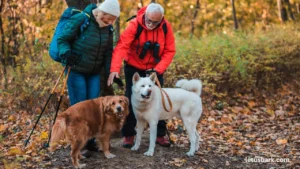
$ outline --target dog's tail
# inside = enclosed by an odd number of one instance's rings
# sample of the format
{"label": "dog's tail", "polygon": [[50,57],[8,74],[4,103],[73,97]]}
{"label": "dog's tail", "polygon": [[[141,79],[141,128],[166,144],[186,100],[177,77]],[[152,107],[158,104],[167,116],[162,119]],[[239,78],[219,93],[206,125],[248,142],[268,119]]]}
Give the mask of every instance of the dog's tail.
{"label": "dog's tail", "polygon": [[184,79],[177,81],[176,86],[177,87],[179,87],[185,90],[196,93],[199,97],[201,95],[202,85],[201,81],[197,79],[187,80],[188,79]]}
{"label": "dog's tail", "polygon": [[50,150],[51,152],[55,151],[56,148],[58,144],[58,142],[64,138],[64,136],[66,129],[66,125],[65,118],[63,117],[58,117],[56,120],[56,121],[52,128],[52,133],[51,137]]}

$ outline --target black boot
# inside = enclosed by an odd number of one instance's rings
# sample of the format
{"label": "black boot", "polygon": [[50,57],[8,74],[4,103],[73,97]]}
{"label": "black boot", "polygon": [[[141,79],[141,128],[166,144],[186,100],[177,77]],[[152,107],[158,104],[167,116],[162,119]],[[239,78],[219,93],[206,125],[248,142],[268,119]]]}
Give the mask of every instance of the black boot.
{"label": "black boot", "polygon": [[93,139],[88,140],[84,148],[87,150],[95,152],[98,152],[99,150],[99,149],[95,140],[95,138],[91,138]]}

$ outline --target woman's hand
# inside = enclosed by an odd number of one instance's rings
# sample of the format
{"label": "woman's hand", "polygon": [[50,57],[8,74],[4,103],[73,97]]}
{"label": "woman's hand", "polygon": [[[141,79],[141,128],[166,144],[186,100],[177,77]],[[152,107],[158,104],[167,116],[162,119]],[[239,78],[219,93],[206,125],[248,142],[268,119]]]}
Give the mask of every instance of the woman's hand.
{"label": "woman's hand", "polygon": [[112,84],[114,81],[115,76],[117,78],[119,78],[119,76],[118,72],[111,72],[108,78],[107,83],[108,86],[112,85]]}

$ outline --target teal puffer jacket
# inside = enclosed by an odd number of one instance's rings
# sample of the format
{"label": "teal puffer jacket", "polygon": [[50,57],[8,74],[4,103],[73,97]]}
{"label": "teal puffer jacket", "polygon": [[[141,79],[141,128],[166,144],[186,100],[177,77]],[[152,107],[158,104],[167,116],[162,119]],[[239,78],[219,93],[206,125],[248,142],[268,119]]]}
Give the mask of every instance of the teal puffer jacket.
{"label": "teal puffer jacket", "polygon": [[[86,7],[84,12],[73,15],[66,24],[62,33],[58,38],[58,44],[59,54],[62,58],[68,51],[81,54],[81,60],[72,67],[71,70],[82,73],[99,73],[104,65],[105,67],[106,73],[109,73],[113,47],[113,34],[110,26],[100,28],[93,15],[92,10],[96,8],[96,4],[91,4]],[[85,18],[84,13],[85,12],[90,15],[89,25],[81,33],[80,28],[84,21]]]}

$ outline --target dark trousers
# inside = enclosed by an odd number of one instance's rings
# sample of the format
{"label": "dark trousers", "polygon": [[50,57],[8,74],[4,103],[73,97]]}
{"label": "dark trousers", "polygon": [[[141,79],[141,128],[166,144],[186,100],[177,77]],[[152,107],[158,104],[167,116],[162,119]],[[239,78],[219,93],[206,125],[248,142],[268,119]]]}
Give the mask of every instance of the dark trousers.
{"label": "dark trousers", "polygon": [[[133,84],[132,81],[133,76],[137,71],[141,77],[145,77],[146,75],[145,71],[140,70],[133,67],[127,64],[125,64],[124,69],[126,85],[126,89],[125,96],[127,96],[131,102],[132,86]],[[122,129],[122,135],[125,136],[132,136],[136,135],[135,127],[136,125],[136,119],[133,112],[131,104],[130,103],[129,110],[129,116],[128,116],[124,125]],[[157,136],[165,136],[166,134],[166,123],[164,120],[160,120],[158,123],[157,130]],[[161,85],[162,87],[163,85],[163,75],[159,75],[157,74],[158,79]]]}

